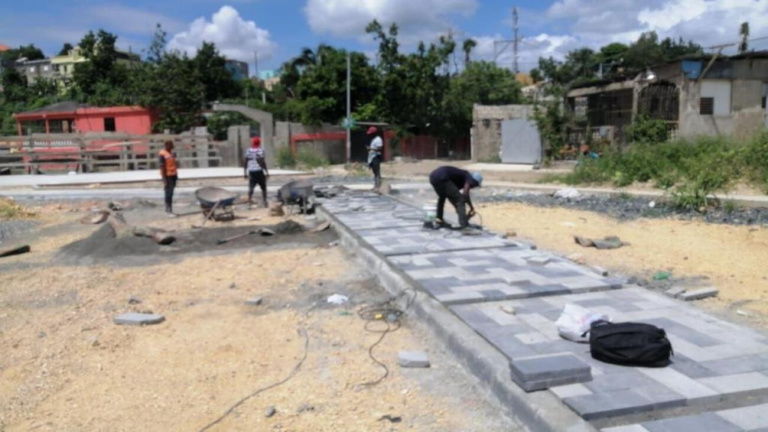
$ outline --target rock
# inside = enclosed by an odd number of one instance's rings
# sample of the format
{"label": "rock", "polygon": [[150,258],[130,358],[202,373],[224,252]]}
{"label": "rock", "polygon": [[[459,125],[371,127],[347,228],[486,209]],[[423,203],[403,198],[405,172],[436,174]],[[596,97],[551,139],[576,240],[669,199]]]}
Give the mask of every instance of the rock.
{"label": "rock", "polygon": [[532,257],[527,259],[526,262],[531,265],[544,266],[548,264],[552,261],[550,257],[542,256],[535,256],[537,257]]}
{"label": "rock", "polygon": [[625,245],[618,237],[607,237],[602,240],[593,240],[594,245],[597,249],[604,250],[616,249],[620,248]]}
{"label": "rock", "polygon": [[265,416],[266,418],[270,418],[274,416],[277,412],[275,407],[274,406],[270,406],[266,409]]}
{"label": "rock", "polygon": [[574,236],[574,241],[578,244],[584,247],[591,247],[595,246],[594,242],[590,239],[583,237],[578,236]]}
{"label": "rock", "polygon": [[340,245],[340,243],[339,239],[328,244],[329,249],[330,248],[335,247]]}
{"label": "rock", "polygon": [[689,301],[699,300],[705,298],[717,296],[719,291],[714,288],[704,288],[684,293],[679,296],[682,300]]}
{"label": "rock", "polygon": [[579,191],[573,188],[565,188],[561,189],[554,193],[554,197],[563,200],[576,200],[582,197]]}
{"label": "rock", "polygon": [[229,286],[229,289],[236,289],[237,286],[236,285],[233,281]]}
{"label": "rock", "polygon": [[516,237],[517,235],[516,231],[512,230],[508,230],[510,231],[506,231],[504,235],[505,236],[504,238]]}
{"label": "rock", "polygon": [[133,305],[142,303],[142,300],[134,296],[130,296],[128,300],[128,303]]}
{"label": "rock", "polygon": [[686,289],[682,287],[673,287],[665,292],[666,295],[671,297],[674,298],[678,298],[678,297],[686,292]]}
{"label": "rock", "polygon": [[744,310],[739,309],[735,312],[739,315],[742,316],[750,316],[750,314]]}
{"label": "rock", "polygon": [[96,347],[100,346],[99,337],[96,335],[92,335],[87,338],[88,341],[90,346],[95,347]]}
{"label": "rock", "polygon": [[406,368],[426,368],[430,367],[430,362],[428,357],[426,353],[421,351],[400,351],[398,358],[398,363],[401,367]]}
{"label": "rock", "polygon": [[248,305],[255,306],[261,305],[263,300],[261,296],[257,296],[250,299],[246,300],[246,304]]}
{"label": "rock", "polygon": [[327,303],[337,305],[341,305],[346,303],[350,300],[347,296],[339,294],[335,294],[330,296],[327,298]]}
{"label": "rock", "polygon": [[608,270],[598,266],[592,266],[591,268],[597,273],[602,276],[606,278],[609,274]]}
{"label": "rock", "polygon": [[568,260],[569,259],[574,262],[582,265],[586,263],[586,261],[585,257],[581,254],[573,254],[568,256]]}
{"label": "rock", "polygon": [[298,410],[298,413],[301,413],[310,411],[314,411],[315,407],[307,403],[305,403],[301,405]]}
{"label": "rock", "polygon": [[42,331],[41,330],[38,334],[39,339],[40,338],[44,338],[47,337],[47,336],[46,332]]}
{"label": "rock", "polygon": [[158,324],[163,322],[166,318],[162,315],[138,313],[127,313],[114,317],[113,320],[114,324],[119,325],[137,325],[137,326]]}
{"label": "rock", "polygon": [[399,416],[383,415],[376,421],[383,421],[385,420],[390,422],[391,423],[398,423],[402,422],[402,418]]}

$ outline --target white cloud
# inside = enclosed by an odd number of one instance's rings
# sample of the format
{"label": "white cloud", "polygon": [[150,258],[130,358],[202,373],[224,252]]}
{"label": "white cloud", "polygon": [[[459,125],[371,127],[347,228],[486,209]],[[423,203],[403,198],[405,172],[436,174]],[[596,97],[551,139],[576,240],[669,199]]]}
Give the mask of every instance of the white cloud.
{"label": "white cloud", "polygon": [[236,9],[230,6],[223,6],[220,10],[212,15],[211,21],[207,21],[205,17],[201,17],[193,21],[187,30],[175,34],[169,43],[169,49],[174,49],[194,55],[203,42],[213,42],[221,54],[228,58],[252,63],[256,51],[260,60],[267,60],[272,58],[277,46],[271,39],[269,31],[258,27],[254,21],[248,21],[243,18]]}
{"label": "white cloud", "polygon": [[430,39],[439,33],[445,33],[451,25],[451,18],[457,16],[471,16],[478,7],[478,0],[359,0],[355,1],[345,0],[308,0],[304,10],[310,28],[317,33],[343,37],[364,38],[366,25],[375,19],[386,26],[397,22],[404,41],[406,42],[422,39]]}

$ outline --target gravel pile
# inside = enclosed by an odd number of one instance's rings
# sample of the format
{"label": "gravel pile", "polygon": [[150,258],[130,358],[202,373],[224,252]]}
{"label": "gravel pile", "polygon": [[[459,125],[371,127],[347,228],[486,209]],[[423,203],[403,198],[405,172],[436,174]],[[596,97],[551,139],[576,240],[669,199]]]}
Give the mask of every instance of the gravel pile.
{"label": "gravel pile", "polygon": [[711,223],[718,223],[736,225],[768,225],[768,208],[738,208],[728,211],[723,208],[708,211],[704,214],[690,210],[680,210],[662,202],[658,202],[652,199],[635,197],[604,197],[592,195],[583,195],[577,198],[567,199],[559,198],[546,194],[507,191],[507,192],[493,192],[476,197],[477,202],[495,203],[512,202],[521,203],[545,207],[562,207],[595,212],[605,214],[620,220],[631,220],[641,218],[673,218],[689,220],[700,220]]}

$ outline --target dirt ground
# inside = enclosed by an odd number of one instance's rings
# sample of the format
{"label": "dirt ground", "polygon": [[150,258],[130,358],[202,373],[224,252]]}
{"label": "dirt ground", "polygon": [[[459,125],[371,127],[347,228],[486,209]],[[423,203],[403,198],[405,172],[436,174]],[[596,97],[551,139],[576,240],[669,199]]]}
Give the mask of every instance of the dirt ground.
{"label": "dirt ground", "polygon": [[[258,431],[512,431],[520,429],[485,394],[471,377],[421,329],[406,318],[401,329],[388,335],[373,353],[390,368],[390,376],[377,386],[366,387],[359,384],[378,379],[385,372],[368,357],[368,348],[380,335],[366,331],[357,310],[388,298],[372,279],[338,247],[328,247],[325,236],[315,241],[231,248],[212,253],[189,254],[171,259],[161,254],[136,261],[90,262],[63,266],[55,257],[61,247],[89,235],[98,228],[76,223],[94,203],[79,203],[74,210],[66,205],[53,205],[39,216],[40,231],[28,239],[34,250],[31,254],[3,259],[0,266],[0,431],[129,431],[196,431],[218,418],[233,404],[255,390],[284,379],[304,355],[304,333],[309,337],[307,358],[296,376],[285,384],[250,399],[209,430]],[[149,208],[125,213],[129,222],[183,230],[201,222],[198,216],[159,220],[160,210]],[[167,318],[163,324],[147,327],[114,326],[112,317],[128,311],[161,313]],[[428,369],[400,369],[396,363],[398,350],[427,350],[433,365]],[[263,209],[241,213],[260,221],[239,220],[233,225],[272,224]],[[330,308],[325,299],[334,293],[348,295],[351,303]],[[248,306],[243,301],[256,295],[264,297],[262,306]],[[403,419],[397,424],[381,418],[386,415]],[[277,413],[269,419],[264,412],[273,405]],[[128,303],[132,295],[142,303]]]}
{"label": "dirt ground", "polygon": [[[673,277],[695,278],[703,276],[709,278],[701,282],[706,286],[714,286],[721,291],[716,299],[700,301],[697,305],[730,311],[743,310],[750,314],[751,320],[762,327],[768,326],[768,229],[665,219],[643,219],[621,222],[595,213],[558,208],[546,208],[514,203],[480,205],[480,211],[485,225],[496,232],[516,231],[518,236],[532,240],[542,249],[554,251],[587,263],[627,274],[649,279],[659,271],[669,271]],[[631,245],[615,250],[602,250],[581,247],[573,242],[574,235],[598,239],[614,234]]]}

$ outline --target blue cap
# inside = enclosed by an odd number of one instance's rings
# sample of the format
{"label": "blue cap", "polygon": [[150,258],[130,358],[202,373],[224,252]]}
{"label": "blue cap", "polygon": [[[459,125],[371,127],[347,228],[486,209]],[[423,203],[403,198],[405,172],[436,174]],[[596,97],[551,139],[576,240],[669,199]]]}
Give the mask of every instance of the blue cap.
{"label": "blue cap", "polygon": [[483,176],[478,172],[473,172],[471,175],[473,179],[477,182],[478,186],[481,186],[483,181]]}

